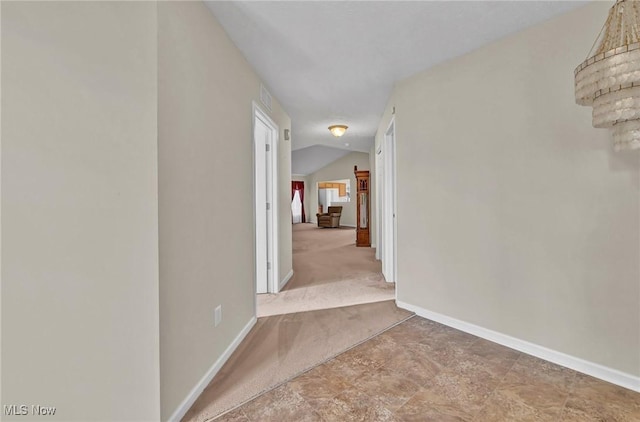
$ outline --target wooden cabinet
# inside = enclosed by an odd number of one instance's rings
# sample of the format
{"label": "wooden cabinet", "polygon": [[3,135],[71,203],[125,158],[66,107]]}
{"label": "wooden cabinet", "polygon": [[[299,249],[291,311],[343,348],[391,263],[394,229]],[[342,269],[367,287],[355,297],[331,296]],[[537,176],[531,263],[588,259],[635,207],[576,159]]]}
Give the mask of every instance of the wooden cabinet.
{"label": "wooden cabinet", "polygon": [[339,183],[338,185],[339,193],[339,197],[345,197],[346,195],[346,184],[342,183]]}
{"label": "wooden cabinet", "polygon": [[356,180],[357,194],[356,192],[357,210],[356,243],[356,246],[361,247],[370,247],[370,208],[369,171],[359,171],[355,165],[354,170]]}

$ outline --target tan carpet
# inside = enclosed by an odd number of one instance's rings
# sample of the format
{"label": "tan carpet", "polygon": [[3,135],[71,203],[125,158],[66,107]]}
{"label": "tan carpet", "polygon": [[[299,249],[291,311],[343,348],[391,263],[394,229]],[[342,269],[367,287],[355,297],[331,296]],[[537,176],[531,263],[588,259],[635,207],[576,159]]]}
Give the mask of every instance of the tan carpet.
{"label": "tan carpet", "polygon": [[207,421],[259,395],[332,358],[358,344],[412,316],[410,312],[397,308],[392,300],[369,304],[260,318],[251,332],[184,417],[182,421],[199,422]]}
{"label": "tan carpet", "polygon": [[385,281],[381,273],[381,263],[375,259],[375,250],[371,248],[356,248],[355,243],[355,228],[327,229],[317,228],[315,224],[295,224],[293,228],[293,262],[294,276],[280,293],[276,295],[267,294],[257,295],[257,315],[260,317],[313,310],[334,308],[395,299],[395,285]]}

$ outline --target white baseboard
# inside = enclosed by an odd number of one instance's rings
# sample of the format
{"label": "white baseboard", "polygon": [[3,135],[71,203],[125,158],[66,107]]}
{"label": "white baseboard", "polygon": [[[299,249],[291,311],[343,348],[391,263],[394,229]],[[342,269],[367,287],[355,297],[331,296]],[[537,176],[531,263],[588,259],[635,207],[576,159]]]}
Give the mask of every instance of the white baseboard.
{"label": "white baseboard", "polygon": [[356,228],[356,225],[340,224],[340,227],[343,227]]}
{"label": "white baseboard", "polygon": [[241,331],[214,364],[210,368],[168,419],[169,422],[179,422],[184,416],[196,400],[237,348],[257,322],[257,318],[254,315],[248,322]]}
{"label": "white baseboard", "polygon": [[542,359],[574,370],[640,393],[640,377],[636,376],[554,350],[485,328],[400,301],[396,301],[398,307],[411,311],[420,316],[462,331]]}
{"label": "white baseboard", "polygon": [[281,291],[284,286],[288,283],[293,276],[294,273],[292,268],[287,275],[280,281],[278,291]]}

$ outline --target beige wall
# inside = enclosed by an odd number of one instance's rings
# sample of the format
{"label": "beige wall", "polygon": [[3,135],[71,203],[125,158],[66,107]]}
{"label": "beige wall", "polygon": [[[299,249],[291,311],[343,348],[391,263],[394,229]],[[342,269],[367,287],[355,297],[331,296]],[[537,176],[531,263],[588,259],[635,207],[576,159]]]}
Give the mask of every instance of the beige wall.
{"label": "beige wall", "polygon": [[[202,2],[159,2],[158,6],[159,24],[159,159],[161,383],[162,419],[169,417],[255,314],[254,301],[255,281],[253,264],[254,248],[253,225],[254,214],[253,193],[252,101],[259,98],[260,80]],[[290,173],[290,141],[283,141],[283,130],[291,127],[289,118],[275,101],[272,117],[280,129],[279,159],[281,180],[279,203],[280,276],[284,277],[291,269]],[[214,307],[222,305],[223,321],[217,328],[213,325]]]}
{"label": "beige wall", "polygon": [[72,421],[107,420],[149,421],[159,419],[158,271],[156,62],[157,24],[155,3],[79,2],[2,2],[2,263],[2,405],[37,404],[57,407],[55,417],[17,417],[13,420],[39,419]]}
{"label": "beige wall", "polygon": [[[631,374],[640,376],[640,157],[637,152],[612,153],[610,132],[591,127],[591,109],[574,104],[573,70],[584,58],[607,15],[608,3],[596,2],[398,83],[388,107],[396,106],[398,173],[398,300]],[[386,129],[390,115],[388,109],[380,127]]]}
{"label": "beige wall", "polygon": [[369,154],[358,152],[352,152],[333,162],[312,174],[307,176],[309,188],[305,188],[305,195],[309,194],[309,208],[307,221],[317,223],[316,215],[318,207],[318,193],[317,182],[345,179],[351,180],[351,201],[347,203],[342,203],[343,208],[340,223],[342,225],[355,227],[356,223],[356,209],[355,194],[357,190],[354,172],[354,166],[357,165],[359,170],[369,170]]}
{"label": "beige wall", "polygon": [[[202,3],[6,3],[2,3],[3,74],[2,125],[2,195],[3,209],[2,258],[3,404],[44,404],[58,407],[56,417],[63,420],[155,420],[168,418],[254,316],[252,136],[252,101],[259,97],[259,79]],[[281,278],[291,270],[290,179],[290,142],[282,140],[284,129],[290,129],[291,121],[275,100],[272,118],[280,127],[279,162],[279,245]],[[212,312],[217,304],[223,305],[223,323],[214,329]],[[232,180],[232,186],[218,184],[218,180]]]}

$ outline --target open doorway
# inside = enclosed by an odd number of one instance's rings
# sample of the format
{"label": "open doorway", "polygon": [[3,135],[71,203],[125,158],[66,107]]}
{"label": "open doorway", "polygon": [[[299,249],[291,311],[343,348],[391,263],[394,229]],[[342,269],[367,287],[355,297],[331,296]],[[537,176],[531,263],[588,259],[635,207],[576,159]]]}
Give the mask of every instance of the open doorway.
{"label": "open doorway", "polygon": [[[291,180],[304,182],[304,198],[308,224],[292,224],[292,256],[293,276],[277,295],[258,295],[258,317],[305,311],[334,308],[395,300],[395,285],[386,281],[382,274],[381,262],[375,258],[375,248],[356,246],[358,215],[358,184],[356,180],[355,165],[360,170],[370,171],[370,180],[376,176],[371,173],[370,157],[368,153],[354,152],[313,173],[304,176],[293,174]],[[327,226],[318,217],[320,211],[327,213],[329,207],[342,207],[339,224]],[[372,202],[367,204],[367,208],[371,209]],[[330,211],[332,219],[335,213]]]}

